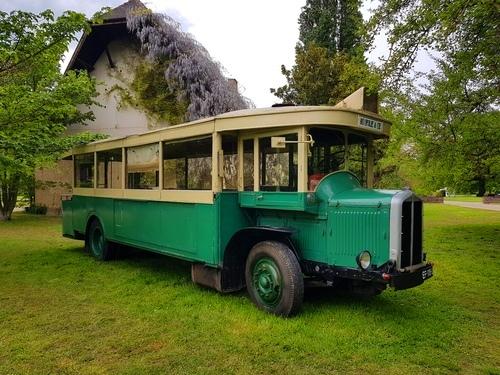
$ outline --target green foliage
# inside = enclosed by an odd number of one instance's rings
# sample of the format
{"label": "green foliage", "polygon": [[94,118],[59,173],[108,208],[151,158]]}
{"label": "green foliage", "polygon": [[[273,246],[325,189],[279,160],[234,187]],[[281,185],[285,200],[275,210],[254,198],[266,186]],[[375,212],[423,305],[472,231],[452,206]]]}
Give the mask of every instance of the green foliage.
{"label": "green foliage", "polygon": [[363,23],[361,12],[359,11],[360,1],[356,0],[307,0],[299,17],[299,40],[302,46],[306,47],[312,44],[326,49],[329,56],[333,56],[338,52],[354,55],[359,51],[359,45],[361,41],[360,29]]}
{"label": "green foliage", "polygon": [[181,123],[185,121],[188,104],[186,100],[179,100],[180,94],[172,87],[175,85],[170,85],[164,74],[168,62],[157,62],[153,63],[146,61],[139,64],[136,68],[133,82],[131,84],[131,88],[135,94],[135,99],[138,105],[145,109],[150,115],[158,119],[173,125]]}
{"label": "green foliage", "polygon": [[311,43],[308,47],[302,48],[296,50],[295,66],[291,70],[287,70],[284,66],[280,67],[287,80],[287,85],[270,91],[287,103],[299,103],[305,105],[315,105],[328,103],[330,96],[330,89],[338,79],[338,67],[333,64],[328,56],[327,49]]}
{"label": "green foliage", "polygon": [[0,192],[0,219],[9,218],[15,203],[18,190],[30,179],[36,168],[56,160],[62,153],[73,145],[83,143],[99,137],[95,135],[83,134],[71,137],[63,136],[67,126],[84,122],[93,119],[93,113],[81,111],[77,106],[81,105],[88,106],[94,103],[95,91],[95,82],[84,72],[70,72],[66,75],[60,74],[60,61],[69,44],[75,37],[76,33],[88,30],[88,23],[82,14],[66,12],[56,20],[50,10],[37,14],[17,11],[9,14],[0,11]]}
{"label": "green foliage", "polygon": [[430,204],[425,206],[424,242],[429,260],[434,261],[435,276],[417,288],[396,292],[388,291],[368,301],[340,295],[327,288],[307,288],[302,313],[294,319],[282,319],[257,310],[244,293],[221,294],[192,285],[188,263],[162,256],[128,251],[114,262],[102,263],[83,252],[83,243],[61,237],[60,219],[19,214],[10,222],[0,222],[1,259],[0,332],[2,347],[0,354],[0,373],[50,373],[191,374],[347,374],[398,374],[492,374],[497,372],[500,359],[498,314],[500,301],[498,295],[500,259],[498,253],[500,213]]}
{"label": "green foliage", "polygon": [[[382,1],[371,20],[368,28],[373,34],[385,27],[391,47],[391,53],[381,68],[383,85],[386,89],[386,107],[393,111],[393,138],[386,157],[381,164],[411,186],[422,192],[431,193],[440,188],[447,187],[458,192],[478,192],[481,196],[487,191],[499,191],[500,187],[500,127],[498,79],[500,52],[498,41],[498,30],[499,8],[491,1],[472,2],[461,0],[451,2],[405,1]],[[417,54],[424,49],[431,49],[436,57],[437,71],[426,74],[415,74],[412,70]],[[419,87],[411,75],[427,80],[427,84]]]}
{"label": "green foliage", "polygon": [[338,53],[330,57],[326,48],[321,47],[311,42],[309,46],[302,48],[297,48],[294,68],[288,70],[282,65],[282,72],[287,80],[287,85],[270,91],[285,102],[304,105],[314,105],[335,104],[353,92],[361,86],[365,86],[369,90],[373,90],[377,87],[378,81],[377,75],[371,71],[362,58],[348,56],[344,53]]}
{"label": "green foliage", "polygon": [[361,39],[363,27],[363,23],[359,7],[359,1],[347,0],[308,0],[299,18],[300,32],[299,42],[296,48],[295,64],[290,70],[282,65],[281,70],[287,81],[286,85],[270,91],[286,103],[305,105],[314,105],[335,104],[363,85],[370,91],[376,91],[378,86],[378,75],[368,65],[363,57],[364,47]]}
{"label": "green foliage", "polygon": [[500,187],[500,172],[498,168],[500,151],[500,114],[495,110],[482,111],[477,108],[478,104],[470,100],[472,93],[467,96],[467,91],[461,91],[453,79],[454,72],[449,71],[447,75],[437,75],[432,82],[432,91],[407,102],[407,109],[411,114],[403,119],[403,113],[394,123],[391,142],[386,157],[381,163],[386,166],[394,166],[398,175],[411,187],[422,193],[428,194],[440,188],[446,187],[458,192],[478,192],[482,195],[487,191],[498,191]]}
{"label": "green foliage", "polygon": [[475,74],[491,86],[497,85],[500,59],[500,46],[498,42],[498,20],[500,16],[500,9],[495,1],[491,0],[479,1],[457,0],[451,1],[435,1],[419,0],[415,1],[397,0],[385,1],[381,2],[372,17],[368,25],[368,35],[372,42],[375,35],[385,29],[387,33],[391,52],[383,67],[383,75],[387,85],[396,88],[405,74],[411,71],[419,51],[429,49],[436,51],[447,59],[475,67]]}
{"label": "green foliage", "polygon": [[29,214],[42,215],[46,215],[47,211],[47,206],[41,205],[30,205],[32,206],[25,207],[25,212]]}
{"label": "green foliage", "polygon": [[186,121],[188,102],[176,86],[171,84],[164,74],[168,62],[146,60],[135,64],[133,68],[132,80],[128,80],[118,74],[116,78],[120,80],[123,84],[114,84],[107,92],[108,95],[116,91],[120,98],[119,107],[129,106],[141,108],[150,118],[154,122],[164,122],[170,125],[176,125]]}
{"label": "green foliage", "polygon": [[[69,11],[65,12],[55,20],[52,10],[47,10],[38,14],[20,11],[14,11],[9,14],[0,11],[0,82],[12,74],[21,74],[32,67],[37,70],[38,74],[49,73],[51,64],[58,64],[58,60],[54,61],[65,52],[69,43],[74,40],[77,32],[91,31],[84,15],[79,13]],[[44,70],[40,63],[49,63]]]}

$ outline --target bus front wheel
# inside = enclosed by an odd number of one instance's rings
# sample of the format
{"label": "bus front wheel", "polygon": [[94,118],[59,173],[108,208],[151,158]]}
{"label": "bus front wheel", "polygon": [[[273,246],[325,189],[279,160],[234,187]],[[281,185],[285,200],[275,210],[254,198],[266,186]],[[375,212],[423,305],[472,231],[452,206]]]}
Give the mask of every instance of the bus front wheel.
{"label": "bus front wheel", "polygon": [[295,255],[288,246],[282,243],[273,241],[265,241],[257,244],[252,248],[247,258],[245,274],[247,289],[251,299],[262,310],[281,316],[290,316],[294,315],[299,311],[302,304],[304,291],[304,285],[302,273],[297,259]]}
{"label": "bus front wheel", "polygon": [[87,250],[97,259],[105,261],[113,258],[113,252],[111,247],[105,236],[103,228],[99,220],[95,219],[91,222],[86,235],[86,240],[85,242]]}

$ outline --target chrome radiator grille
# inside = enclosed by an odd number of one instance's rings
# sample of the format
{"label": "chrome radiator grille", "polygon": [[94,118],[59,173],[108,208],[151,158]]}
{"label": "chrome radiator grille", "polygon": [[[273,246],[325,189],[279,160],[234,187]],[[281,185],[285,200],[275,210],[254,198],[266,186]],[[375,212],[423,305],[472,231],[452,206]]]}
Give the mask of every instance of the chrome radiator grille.
{"label": "chrome radiator grille", "polygon": [[400,268],[404,268],[419,264],[423,262],[422,253],[422,210],[423,206],[421,200],[413,196],[402,202],[401,229],[401,236],[400,265],[399,263]]}

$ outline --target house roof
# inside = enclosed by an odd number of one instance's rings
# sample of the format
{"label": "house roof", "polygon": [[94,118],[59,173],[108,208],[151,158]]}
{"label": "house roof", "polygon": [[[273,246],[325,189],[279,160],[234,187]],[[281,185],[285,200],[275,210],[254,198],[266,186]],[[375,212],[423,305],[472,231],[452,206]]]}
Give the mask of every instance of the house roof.
{"label": "house roof", "polygon": [[148,9],[140,0],[130,0],[113,9],[103,16],[103,22],[98,24],[91,24],[91,32],[83,34],[65,71],[84,69],[88,71],[92,71],[95,63],[106,47],[112,40],[125,36],[129,34],[126,24],[126,18],[127,14],[138,9]]}
{"label": "house roof", "polygon": [[105,15],[103,17],[104,23],[111,22],[122,19],[125,20],[128,13],[135,10],[140,9],[148,9],[140,0],[130,0],[126,2],[111,10]]}

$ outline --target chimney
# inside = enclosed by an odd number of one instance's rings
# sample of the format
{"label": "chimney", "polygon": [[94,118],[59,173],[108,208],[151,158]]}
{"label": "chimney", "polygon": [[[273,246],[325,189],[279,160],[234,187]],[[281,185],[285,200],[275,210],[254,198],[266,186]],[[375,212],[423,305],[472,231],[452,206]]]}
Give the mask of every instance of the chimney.
{"label": "chimney", "polygon": [[232,78],[228,78],[227,80],[230,87],[231,88],[235,90],[237,93],[238,91],[238,81],[236,79]]}

